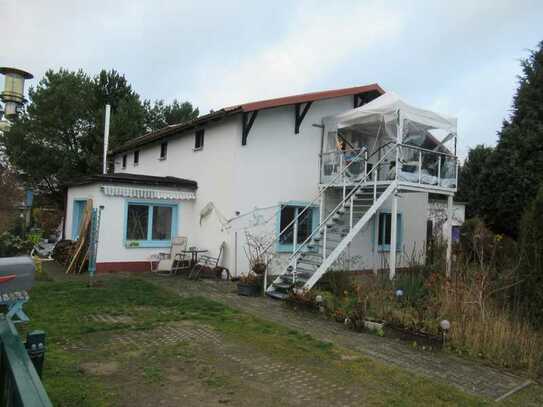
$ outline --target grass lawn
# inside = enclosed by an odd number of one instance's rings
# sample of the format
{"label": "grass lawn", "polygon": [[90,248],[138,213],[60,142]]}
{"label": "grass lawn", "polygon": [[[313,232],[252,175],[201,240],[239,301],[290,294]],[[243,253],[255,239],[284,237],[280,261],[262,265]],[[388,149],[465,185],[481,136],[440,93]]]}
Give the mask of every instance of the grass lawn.
{"label": "grass lawn", "polygon": [[[446,385],[415,376],[403,370],[377,362],[364,356],[269,322],[261,320],[202,297],[181,298],[137,277],[114,276],[101,279],[99,286],[90,289],[84,281],[38,281],[26,309],[33,321],[24,329],[44,329],[49,335],[44,374],[45,386],[55,406],[144,406],[156,404],[168,406],[205,406],[223,404],[241,406],[304,405],[390,405],[395,406],[486,405],[491,403]],[[501,405],[543,405],[543,398],[540,386],[532,386]]]}

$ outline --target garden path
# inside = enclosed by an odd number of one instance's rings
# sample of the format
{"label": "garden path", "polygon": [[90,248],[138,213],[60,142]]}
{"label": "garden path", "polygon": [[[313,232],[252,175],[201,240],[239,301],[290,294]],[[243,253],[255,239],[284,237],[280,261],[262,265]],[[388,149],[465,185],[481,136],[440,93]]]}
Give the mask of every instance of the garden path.
{"label": "garden path", "polygon": [[177,293],[181,296],[202,296],[219,301],[263,319],[277,323],[310,335],[318,339],[331,342],[366,354],[373,358],[393,364],[414,373],[442,381],[455,386],[466,392],[494,399],[500,399],[516,389],[521,388],[527,383],[529,379],[505,371],[439,351],[427,351],[412,347],[401,341],[353,331],[346,328],[341,324],[326,319],[317,313],[297,310],[279,301],[268,298],[259,297],[255,298],[241,297],[236,294],[235,285],[229,282],[208,280],[193,281],[178,277],[172,278],[146,274],[147,279]]}

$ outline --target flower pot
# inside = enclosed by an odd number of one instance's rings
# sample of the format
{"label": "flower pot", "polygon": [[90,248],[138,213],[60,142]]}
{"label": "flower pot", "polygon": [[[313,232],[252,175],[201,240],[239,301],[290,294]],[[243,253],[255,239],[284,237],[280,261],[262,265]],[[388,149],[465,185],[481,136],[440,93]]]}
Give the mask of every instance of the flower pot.
{"label": "flower pot", "polygon": [[259,286],[254,284],[237,283],[237,287],[238,291],[238,295],[247,296],[258,296],[260,293]]}

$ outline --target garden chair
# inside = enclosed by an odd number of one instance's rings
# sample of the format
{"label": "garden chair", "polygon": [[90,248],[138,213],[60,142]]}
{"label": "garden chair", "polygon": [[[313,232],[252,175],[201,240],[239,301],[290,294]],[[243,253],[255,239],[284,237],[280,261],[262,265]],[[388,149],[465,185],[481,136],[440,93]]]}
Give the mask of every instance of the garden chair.
{"label": "garden chair", "polygon": [[198,260],[198,263],[194,265],[189,275],[189,279],[198,279],[203,276],[210,273],[213,278],[221,279],[224,272],[226,275],[226,279],[229,280],[230,278],[230,273],[228,269],[219,265],[227,242],[222,242],[219,248],[219,252],[217,257],[206,255],[201,255]]}
{"label": "garden chair", "polygon": [[186,258],[186,253],[184,253],[187,247],[188,237],[177,237],[173,239],[170,253],[159,253],[151,256],[150,260],[151,266],[151,272],[153,272],[162,275],[173,275],[182,270],[189,270],[191,265],[190,259]]}

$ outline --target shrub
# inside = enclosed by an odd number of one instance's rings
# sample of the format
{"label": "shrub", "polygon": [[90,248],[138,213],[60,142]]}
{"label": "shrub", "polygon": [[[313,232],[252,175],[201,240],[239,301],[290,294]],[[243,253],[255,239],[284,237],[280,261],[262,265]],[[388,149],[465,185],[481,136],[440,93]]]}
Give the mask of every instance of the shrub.
{"label": "shrub", "polygon": [[287,303],[294,306],[301,306],[310,309],[315,309],[317,306],[316,302],[316,298],[317,294],[313,291],[301,291],[295,290],[297,291],[290,291],[286,300]]}
{"label": "shrub", "polygon": [[325,274],[319,286],[328,288],[334,295],[338,297],[342,297],[354,294],[354,281],[353,277],[351,273],[347,271],[341,271],[331,271]]}
{"label": "shrub", "polygon": [[17,255],[29,254],[29,253],[33,246],[33,242],[21,238],[8,232],[3,232],[5,233],[0,234],[0,257],[19,256]]}

